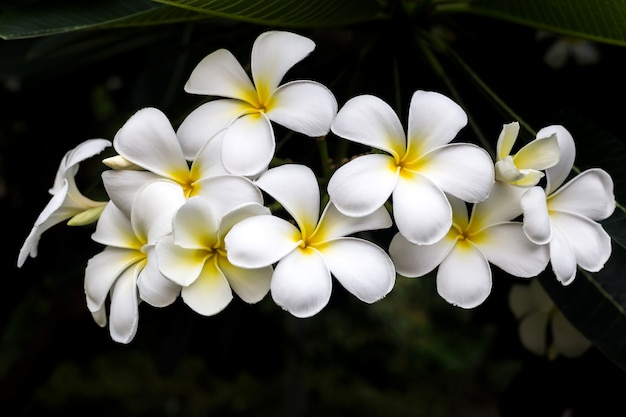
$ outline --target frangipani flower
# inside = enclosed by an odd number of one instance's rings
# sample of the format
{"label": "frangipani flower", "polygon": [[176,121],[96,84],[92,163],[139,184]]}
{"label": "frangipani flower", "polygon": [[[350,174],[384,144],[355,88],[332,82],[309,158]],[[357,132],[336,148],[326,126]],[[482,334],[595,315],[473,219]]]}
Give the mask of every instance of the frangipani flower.
{"label": "frangipani flower", "polygon": [[[122,343],[129,343],[135,336],[138,324],[138,286],[142,280],[148,279],[152,275],[161,275],[158,269],[154,249],[159,239],[171,232],[172,218],[177,209],[184,203],[185,198],[180,187],[169,181],[159,180],[147,184],[136,196],[130,219],[112,201],[107,204],[97,224],[96,230],[92,236],[93,240],[107,246],[104,250],[90,259],[87,265],[84,284],[88,308],[99,325],[104,327],[107,322],[105,301],[110,294],[109,330],[113,340]],[[180,288],[171,283],[172,291]],[[162,304],[173,301],[169,296]],[[162,276],[161,281],[170,282]]]}
{"label": "frangipani flower", "polygon": [[364,216],[378,209],[392,196],[394,218],[399,231],[409,241],[420,244],[431,244],[442,239],[450,228],[452,221],[452,210],[445,192],[469,202],[485,200],[494,181],[493,161],[486,151],[472,144],[448,144],[467,123],[467,117],[463,109],[447,97],[435,92],[417,91],[412,97],[409,110],[408,131],[406,136],[398,116],[389,105],[377,97],[366,95],[356,97],[348,101],[338,113],[332,127],[334,133],[346,139],[382,150],[387,153],[375,153],[357,157],[340,167],[330,179],[328,187],[330,198],[338,210],[349,216]]}
{"label": "frangipani flower", "polygon": [[228,128],[223,142],[222,157],[225,167],[232,173],[249,176],[256,175],[267,167],[274,155],[275,139],[271,121],[297,132],[312,137],[325,136],[329,131],[331,122],[337,111],[337,102],[332,92],[320,83],[307,80],[298,80],[279,85],[289,69],[312,52],[315,47],[313,40],[293,33],[281,31],[270,31],[262,34],[253,43],[251,61],[252,82],[243,67],[228,50],[220,49],[206,56],[192,72],[185,86],[185,91],[194,94],[224,97],[203,104],[189,114],[177,130],[186,158],[193,159],[204,144],[222,129]]}
{"label": "frangipani flower", "polygon": [[552,38],[553,42],[546,51],[544,56],[544,60],[547,65],[554,69],[562,69],[567,63],[571,57],[578,66],[585,66],[595,64],[600,60],[600,52],[596,44],[590,40],[568,36],[564,36],[553,33],[542,31],[538,31],[536,38],[540,40],[548,38]]}
{"label": "frangipani flower", "polygon": [[538,186],[528,189],[521,201],[524,213],[524,230],[530,240],[536,243],[549,245],[551,266],[558,280],[564,285],[570,284],[576,276],[577,265],[590,272],[596,272],[602,269],[611,254],[611,239],[598,222],[607,218],[613,213],[616,204],[613,192],[613,182],[609,174],[601,169],[589,169],[579,174],[562,186],[572,169],[575,156],[575,144],[571,135],[563,126],[553,125],[540,130],[537,136],[545,136],[556,134],[561,152],[561,158],[558,164],[546,170],[547,181],[545,190]]}
{"label": "frangipani flower", "polygon": [[513,122],[508,124],[504,125],[497,142],[497,161],[495,165],[495,180],[505,182],[515,186],[528,187],[536,185],[545,174],[541,171],[553,166],[559,161],[560,153],[556,136],[552,135],[544,137],[539,137],[524,146],[514,155],[510,155],[512,149],[519,133],[519,122]]}
{"label": "frangipani flower", "polygon": [[258,186],[274,198],[295,220],[296,224],[272,215],[250,217],[234,225],[225,238],[228,259],[234,265],[244,268],[262,268],[276,263],[270,289],[273,301],[296,317],[310,317],[322,310],[330,300],[333,276],[350,292],[364,302],[372,303],[382,298],[391,291],[395,282],[395,269],[387,254],[379,247],[370,241],[348,236],[356,232],[391,227],[392,221],[384,206],[363,217],[348,217],[339,212],[330,202],[319,217],[320,195],[316,177],[307,166],[288,164],[267,170],[257,181]]}
{"label": "frangipani flower", "polygon": [[48,192],[53,196],[35,222],[19,253],[17,266],[21,268],[28,256],[36,257],[40,238],[43,233],[55,225],[78,216],[82,217],[81,221],[75,220],[74,224],[86,224],[96,221],[106,202],[94,201],[86,197],[78,190],[75,179],[81,162],[101,152],[107,147],[111,146],[111,142],[104,139],[91,139],[80,144],[65,154],[60,163],[53,186]]}
{"label": "frangipani flower", "polygon": [[489,197],[482,202],[475,204],[469,219],[466,203],[457,198],[450,196],[453,212],[453,223],[446,236],[436,243],[427,245],[417,245],[410,242],[398,232],[391,241],[389,252],[399,274],[408,277],[417,277],[425,275],[438,267],[436,281],[438,294],[451,304],[466,308],[474,308],[486,300],[492,288],[492,276],[490,262],[511,275],[526,278],[535,276],[545,268],[548,262],[548,247],[534,244],[525,236],[520,222],[511,221],[521,213],[519,202],[523,189],[506,184],[495,183]]}
{"label": "frangipani flower", "polygon": [[591,342],[575,328],[557,307],[537,280],[531,280],[528,285],[517,284],[512,287],[509,294],[509,305],[514,315],[519,321],[519,336],[523,346],[533,353],[539,355],[544,355],[553,360],[560,354],[566,357],[572,358],[580,356],[592,346]]}
{"label": "frangipani flower", "polygon": [[241,205],[226,213],[222,213],[208,199],[197,196],[189,199],[176,213],[173,225],[173,233],[161,239],[157,245],[156,250],[159,268],[164,275],[182,287],[181,296],[184,302],[201,315],[213,315],[224,309],[232,299],[232,289],[246,302],[255,303],[261,300],[270,289],[270,282],[273,270],[271,266],[253,269],[244,269],[232,265],[226,257],[227,253],[223,239],[233,225],[242,219],[257,215],[270,215],[269,209],[257,203],[252,203]]}

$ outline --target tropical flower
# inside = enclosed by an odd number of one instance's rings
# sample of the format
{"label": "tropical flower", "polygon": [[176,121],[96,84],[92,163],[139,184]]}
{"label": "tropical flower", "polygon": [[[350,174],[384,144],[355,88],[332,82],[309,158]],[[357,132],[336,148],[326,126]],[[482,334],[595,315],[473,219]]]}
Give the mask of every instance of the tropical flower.
{"label": "tropical flower", "polygon": [[600,59],[600,51],[596,43],[585,39],[568,36],[563,36],[548,32],[542,31],[538,31],[536,37],[539,40],[551,38],[552,42],[546,51],[544,56],[544,60],[547,65],[554,69],[560,69],[564,67],[570,59],[573,59],[576,65],[583,66],[596,64]]}
{"label": "tropical flower", "polygon": [[38,244],[43,233],[52,227],[66,220],[71,219],[69,224],[82,225],[96,221],[107,202],[94,201],[84,196],[78,189],[75,178],[81,162],[101,152],[107,147],[111,146],[111,142],[104,139],[91,139],[80,144],[65,154],[61,161],[52,187],[48,192],[53,196],[36,220],[19,253],[17,266],[21,268],[28,256],[37,257]]}
{"label": "tropical flower", "polygon": [[333,276],[351,293],[366,303],[372,303],[382,298],[391,291],[395,282],[395,270],[389,257],[380,247],[369,241],[349,235],[357,232],[391,227],[392,221],[386,209],[382,207],[363,217],[349,217],[339,212],[332,203],[327,204],[320,217],[320,195],[317,180],[310,168],[295,164],[286,164],[266,171],[257,181],[257,185],[275,199],[295,219],[296,225],[284,219],[271,215],[253,216],[235,224],[225,238],[228,260],[234,265],[244,268],[262,268],[276,263],[272,277],[270,290],[273,301],[296,317],[310,317],[322,310],[330,300]]}
{"label": "tropical flower", "polygon": [[[138,286],[152,275],[161,275],[158,269],[154,249],[159,239],[171,232],[171,220],[175,212],[186,201],[181,188],[169,181],[159,180],[147,184],[137,195],[130,218],[111,201],[107,204],[100,217],[93,235],[93,240],[106,246],[104,250],[90,259],[86,267],[84,284],[88,308],[99,325],[104,327],[107,323],[105,299],[110,295],[109,331],[113,340],[122,343],[129,343],[135,336],[138,325]],[[162,305],[167,305],[174,300],[168,295],[180,288],[171,282],[171,290],[162,292]],[[160,294],[148,294],[155,300]],[[159,282],[169,282],[166,278],[162,277]]]}
{"label": "tropical flower", "polygon": [[450,194],[469,202],[477,202],[486,198],[494,181],[493,161],[486,151],[472,144],[448,144],[467,123],[467,117],[462,108],[445,96],[435,92],[418,91],[413,94],[409,110],[408,131],[406,136],[398,117],[389,105],[377,97],[365,95],[352,98],[339,111],[331,129],[336,134],[349,140],[387,152],[360,156],[348,162],[335,171],[328,184],[329,197],[338,210],[349,216],[365,216],[380,207],[392,196],[394,220],[400,232],[410,242],[421,244],[431,244],[440,240],[446,235],[452,223],[452,210],[446,194]]}
{"label": "tropical flower", "polygon": [[616,204],[613,192],[613,182],[608,172],[597,168],[589,169],[579,174],[564,185],[562,185],[572,170],[575,154],[575,145],[572,136],[563,126],[553,125],[540,130],[537,135],[541,137],[556,134],[561,152],[561,157],[558,164],[546,170],[546,189],[537,186],[530,188],[521,199],[524,215],[524,230],[530,240],[538,244],[549,244],[551,265],[557,279],[564,285],[570,284],[576,276],[577,265],[590,272],[596,272],[602,269],[611,254],[611,239],[598,222],[607,218],[613,213]]}
{"label": "tropical flower", "polygon": [[445,237],[434,244],[420,245],[412,243],[399,233],[394,236],[390,245],[389,252],[399,274],[408,277],[419,277],[425,275],[438,267],[436,278],[437,290],[440,296],[451,304],[464,308],[474,308],[486,300],[492,288],[492,275],[490,263],[495,265],[511,275],[526,278],[535,276],[545,268],[548,262],[548,254],[547,247],[532,243],[524,234],[521,222],[512,221],[522,212],[519,202],[524,189],[501,183],[495,183],[489,197],[482,202],[475,204],[469,219],[466,202],[451,196],[449,200],[453,209],[453,223]]}
{"label": "tropical flower", "polygon": [[264,170],[274,156],[275,139],[271,121],[297,132],[312,137],[325,136],[329,131],[331,122],[337,111],[337,102],[331,91],[318,82],[307,80],[298,80],[279,85],[289,69],[312,52],[315,47],[313,40],[293,33],[281,31],[270,31],[259,35],[252,48],[251,67],[252,82],[237,59],[228,50],[220,49],[206,56],[193,70],[184,88],[187,93],[224,97],[203,104],[189,114],[179,127],[178,133],[186,158],[193,159],[205,143],[221,130],[228,127],[223,143],[222,158],[225,166],[230,172],[241,175],[253,176]]}
{"label": "tropical flower", "polygon": [[580,356],[593,345],[577,328],[576,329],[557,307],[537,280],[531,280],[528,285],[520,284],[513,285],[509,293],[509,305],[514,315],[519,321],[518,331],[521,342],[524,347],[536,355],[545,355],[552,360],[559,355],[571,358]]}
{"label": "tropical flower", "polygon": [[514,122],[504,125],[497,142],[497,161],[495,165],[495,180],[505,182],[514,185],[524,187],[535,186],[545,174],[541,171],[553,166],[558,162],[560,153],[556,136],[552,135],[544,137],[538,137],[524,146],[514,155],[510,155],[512,149],[519,133],[519,122]]}
{"label": "tropical flower", "polygon": [[234,266],[228,261],[223,238],[235,223],[250,216],[270,214],[269,209],[257,203],[252,203],[241,205],[226,213],[220,213],[219,208],[203,197],[197,196],[189,199],[176,213],[173,224],[173,233],[164,237],[157,243],[156,250],[159,269],[168,278],[182,287],[181,296],[184,302],[201,315],[213,315],[224,309],[232,299],[232,289],[247,303],[256,303],[266,295],[270,288],[270,282],[273,270],[271,266],[254,269],[245,269]]}

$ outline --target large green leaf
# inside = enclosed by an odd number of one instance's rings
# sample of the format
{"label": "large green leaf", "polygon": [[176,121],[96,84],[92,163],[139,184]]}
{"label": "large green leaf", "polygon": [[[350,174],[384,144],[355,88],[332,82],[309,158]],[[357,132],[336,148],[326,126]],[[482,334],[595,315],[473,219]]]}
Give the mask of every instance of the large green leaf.
{"label": "large green leaf", "polygon": [[561,34],[619,45],[626,45],[626,0],[620,0],[608,1],[604,0],[470,0],[469,2],[448,7],[443,5],[438,8],[442,11],[462,11],[491,17]]}

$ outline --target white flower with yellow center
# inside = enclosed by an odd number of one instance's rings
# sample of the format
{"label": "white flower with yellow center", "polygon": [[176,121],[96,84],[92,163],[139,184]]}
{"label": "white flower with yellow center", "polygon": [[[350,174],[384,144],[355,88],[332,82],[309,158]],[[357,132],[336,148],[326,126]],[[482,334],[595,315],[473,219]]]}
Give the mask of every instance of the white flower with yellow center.
{"label": "white flower with yellow center", "polygon": [[258,186],[276,200],[295,219],[296,225],[275,215],[254,216],[235,224],[225,238],[228,259],[234,265],[244,268],[262,268],[276,263],[270,289],[273,300],[281,307],[297,317],[310,317],[322,310],[330,300],[333,276],[351,293],[364,302],[372,303],[382,298],[390,292],[395,282],[395,270],[389,257],[380,247],[369,241],[349,236],[353,233],[390,227],[392,222],[388,212],[382,207],[363,217],[349,217],[339,212],[333,204],[329,202],[320,217],[320,195],[316,176],[307,166],[288,164],[267,170],[257,181]]}
{"label": "white flower with yellow center", "polygon": [[398,116],[389,105],[377,97],[366,95],[356,97],[348,101],[339,111],[331,129],[334,133],[344,138],[386,152],[359,156],[340,167],[329,180],[328,189],[331,200],[340,211],[350,216],[364,216],[381,207],[391,196],[395,221],[400,233],[413,243],[430,244],[441,240],[449,230],[452,222],[452,210],[446,194],[450,194],[469,202],[477,202],[486,198],[494,181],[493,161],[487,152],[475,145],[462,143],[448,144],[467,123],[467,117],[462,108],[445,96],[435,92],[417,91],[412,97],[409,110],[408,128],[406,136]]}
{"label": "white flower with yellow center", "polygon": [[252,216],[270,214],[269,209],[257,203],[252,203],[241,205],[226,213],[220,213],[220,208],[203,197],[196,196],[189,199],[176,213],[173,225],[173,233],[161,239],[156,248],[159,269],[168,278],[182,287],[181,296],[184,302],[200,315],[213,315],[224,309],[233,298],[233,289],[245,302],[255,303],[261,300],[270,289],[270,282],[273,270],[271,266],[253,269],[246,269],[233,266],[228,260],[223,238],[235,223]]}
{"label": "white flower with yellow center", "polygon": [[52,187],[48,192],[53,196],[36,220],[19,253],[17,266],[21,267],[29,256],[33,258],[37,256],[38,246],[41,236],[48,229],[70,218],[69,224],[81,225],[95,222],[107,202],[94,201],[84,196],[77,187],[75,178],[81,162],[101,152],[107,147],[111,146],[111,142],[104,139],[91,139],[80,144],[65,154],[61,161]]}
{"label": "white flower with yellow center", "polygon": [[544,175],[542,171],[555,165],[559,160],[560,152],[557,139],[555,135],[551,135],[543,137],[538,136],[532,141],[525,145],[514,155],[510,154],[517,139],[519,132],[519,122],[514,122],[504,125],[497,142],[497,160],[495,164],[495,180],[522,187],[530,187],[536,185]]}
{"label": "white flower with yellow center", "polygon": [[389,252],[399,274],[408,277],[420,277],[438,268],[436,277],[437,289],[440,296],[451,304],[465,308],[473,308],[485,301],[491,291],[492,283],[491,263],[512,275],[526,278],[535,276],[545,269],[548,262],[548,252],[547,247],[532,243],[524,234],[521,222],[511,221],[521,214],[520,197],[524,189],[500,183],[495,183],[489,197],[484,201],[474,205],[469,219],[465,201],[451,196],[450,201],[453,208],[453,223],[445,237],[436,243],[427,245],[417,245],[410,242],[398,232],[391,241]]}
{"label": "white flower with yellow center", "polygon": [[575,157],[575,144],[572,136],[563,126],[555,125],[541,129],[537,136],[556,135],[561,152],[561,157],[558,164],[546,170],[547,183],[545,189],[538,186],[528,189],[521,200],[524,211],[524,229],[529,239],[536,243],[549,245],[551,266],[556,278],[564,285],[570,284],[575,278],[578,266],[587,271],[596,272],[602,269],[612,253],[610,237],[598,222],[607,218],[613,213],[616,205],[613,190],[613,180],[605,170],[595,168],[584,171],[563,185],[572,170]]}
{"label": "white flower with yellow center", "polygon": [[308,80],[297,80],[280,84],[288,70],[311,53],[315,47],[314,41],[293,33],[281,31],[270,31],[262,34],[256,40],[252,48],[251,65],[252,80],[238,61],[228,50],[220,49],[206,56],[193,70],[184,88],[187,93],[221,97],[200,106],[189,114],[177,130],[186,157],[192,160],[208,140],[221,130],[228,127],[223,143],[222,156],[225,167],[232,173],[249,176],[256,175],[267,167],[274,155],[275,140],[272,121],[296,132],[312,137],[326,136],[337,110],[337,102],[331,91],[320,83]]}

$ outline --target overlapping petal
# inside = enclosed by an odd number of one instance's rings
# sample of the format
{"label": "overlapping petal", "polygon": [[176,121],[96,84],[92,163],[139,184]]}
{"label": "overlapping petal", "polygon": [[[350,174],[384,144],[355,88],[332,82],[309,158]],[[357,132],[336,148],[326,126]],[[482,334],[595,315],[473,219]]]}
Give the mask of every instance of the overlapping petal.
{"label": "overlapping petal", "polygon": [[391,227],[393,223],[390,215],[386,208],[383,206],[366,216],[356,217],[347,216],[339,211],[332,203],[328,203],[322,215],[313,235],[309,238],[309,242],[320,243],[340,237],[347,236],[361,231],[370,230],[376,230]]}
{"label": "overlapping petal", "polygon": [[195,185],[195,196],[203,197],[211,202],[212,210],[214,210],[216,218],[220,218],[234,208],[244,204],[251,203],[263,204],[263,197],[261,192],[253,182],[243,177],[232,175],[219,175],[221,176],[210,177],[199,180]]}
{"label": "overlapping petal", "polygon": [[149,304],[155,307],[165,307],[173,303],[181,292],[181,286],[164,276],[159,269],[155,249],[155,244],[144,246],[143,251],[145,251],[147,261],[144,267],[139,274],[137,281],[137,287],[139,291],[140,298]]}
{"label": "overlapping petal", "polygon": [[547,206],[545,191],[539,187],[532,187],[521,197],[521,203],[524,214],[523,227],[526,234],[531,241],[537,244],[547,244],[552,238],[553,234],[553,230]]}
{"label": "overlapping petal", "polygon": [[255,303],[261,301],[269,291],[273,272],[273,266],[268,266],[254,269],[240,268],[233,265],[223,257],[219,259],[218,267],[226,277],[232,289],[244,302],[251,303]]}
{"label": "overlapping petal", "polygon": [[560,160],[560,149],[556,135],[554,134],[544,137],[538,137],[524,146],[517,152],[513,158],[516,166],[521,169],[543,170],[553,166]]}
{"label": "overlapping petal", "polygon": [[[181,246],[175,243],[173,236],[169,235],[159,240],[156,246],[156,252],[159,270],[169,279],[180,286],[188,286],[198,278],[211,254],[205,249],[198,246],[187,248]],[[175,227],[175,230],[180,230]]]}
{"label": "overlapping petal", "polygon": [[106,170],[101,175],[105,189],[112,202],[129,217],[131,212],[133,202],[136,195],[139,190],[148,183],[155,180],[164,178],[149,171],[125,170]]}
{"label": "overlapping petal", "polygon": [[[523,213],[521,202],[521,198],[526,190],[506,183],[496,182],[493,186],[487,199],[483,200],[478,204],[474,204],[472,209],[471,230],[477,232],[486,227],[513,220]],[[455,219],[457,215],[458,210],[453,208]],[[454,200],[450,199],[451,204]]]}
{"label": "overlapping petal", "polygon": [[565,285],[569,285],[575,278],[577,270],[576,255],[573,249],[570,245],[567,238],[563,234],[560,229],[555,227],[553,230],[553,234],[549,244],[550,250],[550,260],[552,269],[558,281]]}
{"label": "overlapping petal", "polygon": [[172,228],[172,221],[177,210],[184,204],[186,200],[182,190],[177,184],[167,180],[156,180],[149,183],[140,190],[137,195],[134,202],[131,213],[131,223],[136,236],[141,240],[147,243],[155,244],[162,237],[171,232]]}
{"label": "overlapping petal", "polygon": [[544,137],[556,135],[560,152],[559,162],[555,165],[545,170],[546,176],[546,195],[550,195],[561,186],[570,174],[574,163],[576,153],[574,139],[567,129],[560,125],[553,125],[542,128],[538,131],[536,137]]}
{"label": "overlapping petal", "polygon": [[613,192],[613,182],[610,176],[604,171],[600,169],[590,169],[581,173],[548,197],[548,209],[555,211],[564,211],[578,214],[597,221],[606,219],[613,213],[616,204]]}
{"label": "overlapping petal", "polygon": [[138,274],[142,267],[141,263],[135,265],[124,270],[114,283],[111,289],[110,297],[111,301],[110,305],[109,326],[110,335],[114,341],[121,343],[127,344],[135,337],[138,327],[139,316],[138,307],[139,302],[137,294],[136,282]]}
{"label": "overlapping petal", "polygon": [[231,301],[233,297],[231,288],[226,278],[217,266],[215,262],[211,261],[206,263],[201,273],[193,283],[181,290],[181,296],[184,302],[195,311],[203,315],[208,316],[216,314],[223,310]]}
{"label": "overlapping petal", "polygon": [[274,133],[270,121],[265,114],[257,112],[248,114],[238,118],[231,124],[225,134],[222,146],[222,161],[226,169],[233,174],[248,176],[254,175],[265,169],[269,164],[274,155],[275,147]]}
{"label": "overlapping petal", "polygon": [[417,245],[410,242],[398,232],[392,239],[389,249],[389,253],[398,273],[406,277],[420,277],[434,270],[440,264],[450,251],[455,244],[458,233],[454,230],[450,230],[446,236],[438,242],[428,245]]}
{"label": "overlapping petal", "polygon": [[504,125],[500,133],[497,141],[496,154],[498,161],[503,160],[508,156],[509,156],[517,139],[519,133],[520,127],[518,122],[512,122]]}

